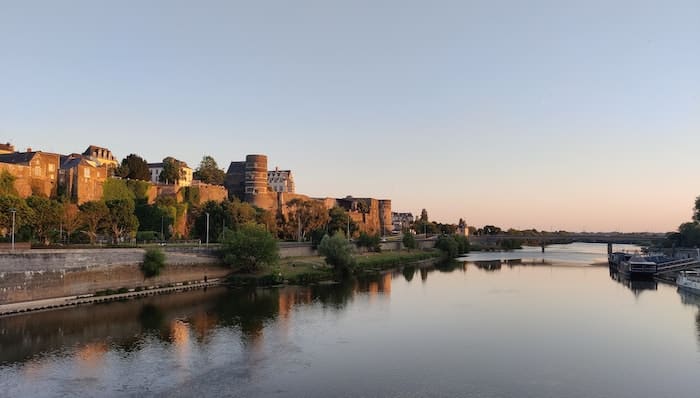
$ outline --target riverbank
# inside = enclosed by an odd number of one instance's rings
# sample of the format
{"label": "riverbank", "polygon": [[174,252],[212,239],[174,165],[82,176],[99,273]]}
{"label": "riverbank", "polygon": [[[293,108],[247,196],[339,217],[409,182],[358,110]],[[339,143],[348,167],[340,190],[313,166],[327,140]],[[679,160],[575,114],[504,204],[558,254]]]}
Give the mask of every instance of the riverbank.
{"label": "riverbank", "polygon": [[[276,266],[263,266],[255,274],[231,274],[229,269],[208,262],[197,265],[166,265],[163,274],[155,278],[145,279],[135,264],[112,264],[108,267],[91,267],[79,266],[69,270],[64,268],[50,271],[37,270],[21,272],[25,279],[24,283],[15,287],[15,297],[29,297],[23,300],[5,301],[0,306],[0,317],[28,312],[43,311],[88,304],[122,300],[203,288],[224,284],[235,286],[303,285],[332,280],[335,276],[332,268],[325,264],[323,257],[315,256],[282,258]],[[357,273],[361,274],[377,272],[403,265],[431,265],[441,259],[441,253],[436,250],[372,253],[357,254]],[[2,272],[0,276],[0,282],[11,284],[15,273]],[[4,286],[0,290],[6,295],[11,288]],[[113,274],[108,278],[99,282],[100,277],[104,278],[106,274]],[[132,261],[127,258],[122,260],[127,263]],[[62,284],[57,287],[57,279]],[[57,294],[66,291],[70,294]]]}
{"label": "riverbank", "polygon": [[[325,281],[333,280],[335,275],[332,267],[326,264],[323,257],[315,256],[311,257],[301,257],[282,259],[277,265],[260,267],[255,273],[239,274],[233,274],[228,277],[228,283],[234,286],[266,286],[282,284],[303,285]],[[375,253],[364,253],[356,256],[357,263],[355,269],[356,274],[371,273],[425,261],[435,262],[441,260],[442,254],[439,250],[417,250],[411,251],[403,250],[398,251]]]}
{"label": "riverbank", "polygon": [[76,296],[61,297],[0,305],[0,317],[14,315],[29,312],[45,311],[74,306],[124,300],[161,294],[200,289],[205,289],[209,287],[217,286],[221,284],[222,279],[216,278],[204,280],[190,281],[182,283],[177,283],[164,286],[148,286],[144,288],[139,287],[130,289],[124,288],[114,291],[108,290]]}

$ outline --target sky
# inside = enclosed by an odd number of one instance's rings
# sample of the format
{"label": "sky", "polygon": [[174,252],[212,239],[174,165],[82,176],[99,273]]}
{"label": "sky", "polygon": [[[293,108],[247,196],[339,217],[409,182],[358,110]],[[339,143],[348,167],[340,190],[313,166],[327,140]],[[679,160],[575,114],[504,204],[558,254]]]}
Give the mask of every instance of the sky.
{"label": "sky", "polygon": [[204,155],[212,155],[222,168],[255,152],[269,155],[269,166],[293,170],[297,192],[316,197],[371,197],[392,199],[392,210],[418,214],[425,207],[431,220],[455,223],[460,217],[476,227],[491,223],[504,228],[586,231],[670,231],[691,218],[694,199],[700,192],[700,4],[697,0],[485,1],[328,1],[64,1],[0,0],[0,142],[10,141],[17,147],[63,153],[81,152],[90,144],[108,147],[120,159],[133,152],[153,163],[171,155],[195,167]]}

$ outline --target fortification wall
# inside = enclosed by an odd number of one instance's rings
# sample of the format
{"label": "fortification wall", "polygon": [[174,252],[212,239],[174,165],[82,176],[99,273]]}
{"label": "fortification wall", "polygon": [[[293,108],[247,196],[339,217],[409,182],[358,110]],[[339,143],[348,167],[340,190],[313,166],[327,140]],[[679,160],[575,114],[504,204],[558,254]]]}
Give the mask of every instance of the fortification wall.
{"label": "fortification wall", "polygon": [[31,177],[31,168],[28,166],[5,163],[0,163],[0,173],[6,171],[15,177],[14,186],[20,197],[25,198],[31,196],[32,192]]}
{"label": "fortification wall", "polygon": [[208,201],[223,202],[228,198],[228,193],[225,187],[221,186],[200,183],[191,187],[199,190],[199,200],[198,204],[204,203]]}

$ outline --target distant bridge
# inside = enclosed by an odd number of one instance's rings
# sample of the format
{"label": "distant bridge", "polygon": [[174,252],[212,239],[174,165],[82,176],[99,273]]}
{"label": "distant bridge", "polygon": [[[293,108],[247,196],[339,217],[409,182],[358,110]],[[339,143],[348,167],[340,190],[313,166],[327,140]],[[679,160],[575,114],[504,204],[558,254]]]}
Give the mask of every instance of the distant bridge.
{"label": "distant bridge", "polygon": [[544,246],[552,244],[568,244],[576,242],[591,243],[622,244],[628,244],[649,245],[660,242],[666,238],[666,234],[660,233],[549,233],[545,234],[507,234],[485,235],[469,235],[470,243],[488,246],[498,245],[505,240],[515,240],[527,244],[545,247]]}

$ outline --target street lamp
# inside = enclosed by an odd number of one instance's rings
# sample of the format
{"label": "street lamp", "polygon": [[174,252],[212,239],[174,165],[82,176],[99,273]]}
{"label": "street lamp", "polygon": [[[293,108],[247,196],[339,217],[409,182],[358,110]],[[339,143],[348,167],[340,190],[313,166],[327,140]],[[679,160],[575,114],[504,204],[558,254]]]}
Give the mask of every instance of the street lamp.
{"label": "street lamp", "polygon": [[12,208],[10,210],[12,214],[12,225],[11,244],[11,250],[14,251],[15,249],[15,225],[16,209]]}
{"label": "street lamp", "polygon": [[206,214],[206,245],[208,248],[209,240],[209,221],[210,215],[207,211]]}

